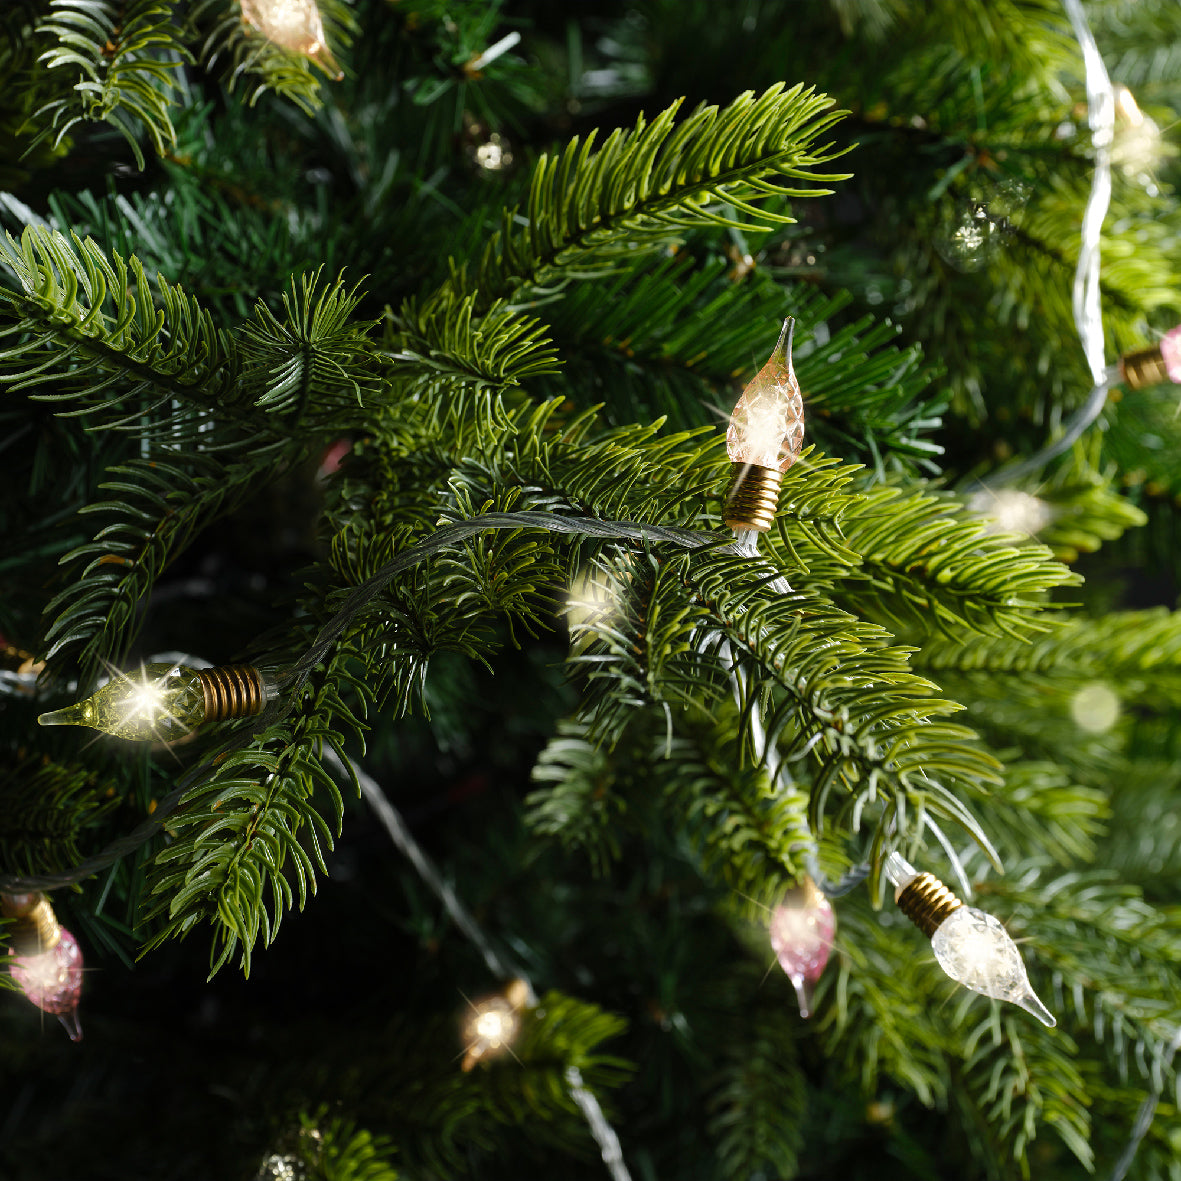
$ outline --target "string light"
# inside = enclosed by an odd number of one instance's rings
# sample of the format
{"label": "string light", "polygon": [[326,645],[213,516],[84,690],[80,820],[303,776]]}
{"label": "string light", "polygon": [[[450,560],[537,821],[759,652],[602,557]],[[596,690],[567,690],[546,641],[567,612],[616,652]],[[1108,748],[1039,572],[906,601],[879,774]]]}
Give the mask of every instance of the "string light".
{"label": "string light", "polygon": [[802,446],[804,431],[802,394],[794,370],[791,356],[794,319],[787,318],[773,355],[745,388],[732,414],[727,435],[727,451],[733,466],[731,486],[725,502],[725,523],[732,529],[766,532],[773,522],[782,475],[796,459]]}
{"label": "string light", "polygon": [[77,1011],[82,982],[82,954],[75,937],[58,923],[47,897],[42,893],[0,895],[0,914],[11,921],[7,931],[11,976],[27,999],[44,1012],[58,1017],[73,1042],[83,1037]]}
{"label": "string light", "polygon": [[1004,488],[994,491],[986,488],[974,494],[969,500],[969,508],[986,520],[985,531],[989,533],[1018,533],[1033,536],[1050,523],[1054,515],[1052,507],[1040,498],[1016,489]]}
{"label": "string light", "polygon": [[38,716],[41,726],[80,725],[125,739],[174,741],[183,737],[204,723],[259,714],[273,692],[273,684],[253,666],[228,666],[200,669],[178,664],[149,664],[136,676],[120,673],[85,701]]}
{"label": "string light", "polygon": [[987,913],[965,905],[932,874],[918,872],[896,853],[892,853],[886,863],[886,874],[895,887],[895,899],[903,913],[930,938],[936,960],[947,975],[965,987],[982,995],[1016,1004],[1050,1028],[1056,1024],[1055,1019],[1032,989],[1018,949],[999,921]]}
{"label": "string light", "polygon": [[773,910],[770,926],[770,941],[780,964],[795,989],[801,1016],[807,1018],[812,1014],[812,999],[815,986],[827,963],[835,932],[835,917],[831,904],[812,879],[805,875],[799,887],[794,890]]}
{"label": "string light", "polygon": [[345,76],[328,48],[321,15],[315,0],[240,0],[243,21],[256,29],[268,40],[280,47],[307,57],[318,65],[329,76],[338,81]]}
{"label": "string light", "polygon": [[520,1028],[520,1013],[534,1000],[528,982],[519,977],[510,981],[503,993],[489,997],[473,1005],[473,1011],[464,1025],[465,1054],[460,1067],[467,1073],[481,1060],[498,1056],[503,1051],[512,1047]]}
{"label": "string light", "polygon": [[1153,385],[1169,382],[1181,384],[1181,324],[1169,331],[1154,345],[1122,355],[1119,362],[1119,376],[1131,390],[1137,390]]}

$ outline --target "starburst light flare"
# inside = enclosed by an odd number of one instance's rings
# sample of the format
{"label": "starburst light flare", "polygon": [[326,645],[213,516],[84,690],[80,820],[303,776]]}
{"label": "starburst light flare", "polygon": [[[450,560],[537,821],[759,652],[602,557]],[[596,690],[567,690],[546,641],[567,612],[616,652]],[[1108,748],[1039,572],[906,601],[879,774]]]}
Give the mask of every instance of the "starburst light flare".
{"label": "starburst light flare", "polygon": [[461,1066],[465,1073],[486,1057],[494,1057],[512,1046],[520,1027],[520,1013],[533,1000],[528,982],[515,977],[501,994],[494,995],[476,1003],[464,1027],[465,1053]]}
{"label": "starburst light flare", "polygon": [[930,938],[937,962],[949,977],[971,990],[986,996],[1018,1005],[1049,1027],[1056,1026],[1056,1020],[1037,996],[1030,984],[1020,953],[1003,926],[996,918],[976,908],[966,906],[932,874],[918,872],[896,853],[892,853],[886,863],[886,874],[895,887],[895,899],[903,913]]}

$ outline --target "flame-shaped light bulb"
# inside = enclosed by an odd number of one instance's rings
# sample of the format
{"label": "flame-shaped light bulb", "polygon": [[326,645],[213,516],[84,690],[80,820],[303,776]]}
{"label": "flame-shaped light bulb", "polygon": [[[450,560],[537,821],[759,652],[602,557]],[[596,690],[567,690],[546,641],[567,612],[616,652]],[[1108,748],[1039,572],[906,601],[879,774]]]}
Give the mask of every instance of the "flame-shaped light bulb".
{"label": "flame-shaped light bulb", "polygon": [[727,435],[727,451],[733,466],[733,477],[725,508],[726,523],[733,529],[768,530],[773,520],[782,476],[799,454],[804,436],[803,399],[791,358],[794,319],[787,318],[772,356],[745,388],[732,414]]}
{"label": "flame-shaped light bulb", "polygon": [[1018,1005],[1050,1028],[1056,1025],[1055,1019],[1033,990],[1018,949],[1000,922],[994,917],[976,908],[966,906],[930,873],[918,873],[894,852],[887,861],[886,873],[896,887],[895,898],[900,908],[930,939],[937,962],[949,977],[971,990],[986,996]]}
{"label": "flame-shaped light bulb", "polygon": [[243,20],[255,28],[267,39],[280,47],[307,57],[335,80],[343,79],[343,73],[328,48],[321,15],[315,0],[240,0]]}
{"label": "flame-shaped light bulb", "polygon": [[770,926],[770,941],[778,961],[795,989],[801,1017],[811,1017],[814,988],[828,961],[835,932],[835,916],[829,900],[810,877],[805,876],[800,887],[794,890],[773,910]]}
{"label": "flame-shaped light bulb", "polygon": [[60,926],[45,894],[0,895],[0,913],[11,921],[8,929],[10,974],[27,999],[44,1012],[58,1017],[72,1041],[80,1041],[82,1033],[77,1011],[82,984],[82,953],[72,933]]}
{"label": "flame-shaped light bulb", "polygon": [[261,713],[273,687],[253,666],[227,666],[199,670],[184,665],[159,663],[145,666],[136,674],[118,674],[85,701],[38,716],[42,726],[67,725],[86,726],[124,739],[173,741],[187,735],[203,723]]}
{"label": "flame-shaped light bulb", "polygon": [[472,1006],[473,1010],[464,1026],[465,1052],[461,1065],[463,1071],[468,1072],[484,1057],[494,1057],[511,1046],[520,1028],[520,1015],[523,1009],[533,1002],[532,990],[525,980],[517,978],[510,981],[503,993],[486,998]]}

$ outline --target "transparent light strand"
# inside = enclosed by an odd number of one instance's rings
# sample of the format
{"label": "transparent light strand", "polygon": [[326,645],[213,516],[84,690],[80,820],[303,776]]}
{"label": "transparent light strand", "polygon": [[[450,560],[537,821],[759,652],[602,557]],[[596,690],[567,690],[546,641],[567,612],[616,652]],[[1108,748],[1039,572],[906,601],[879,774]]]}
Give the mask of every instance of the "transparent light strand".
{"label": "transparent light strand", "polygon": [[[324,748],[324,758],[343,778],[354,776],[363,794],[397,848],[412,865],[424,883],[436,896],[455,925],[470,941],[479,952],[491,974],[507,980],[516,976],[525,981],[532,999],[536,994],[527,976],[504,959],[446,880],[415,839],[401,814],[388,799],[378,783],[351,759],[346,763],[332,748]],[[633,1181],[624,1161],[619,1136],[607,1120],[597,1099],[586,1086],[577,1067],[570,1064],[563,1074],[571,1097],[582,1113],[613,1181]]]}
{"label": "transparent light strand", "polygon": [[1101,298],[1101,233],[1112,195],[1111,151],[1114,139],[1116,103],[1114,90],[1080,0],[1061,0],[1083,55],[1088,108],[1088,123],[1096,156],[1091,188],[1081,225],[1080,249],[1072,289],[1072,315],[1094,385],[1085,403],[1067,420],[1063,435],[1028,459],[993,480],[979,483],[983,489],[1013,482],[1042,468],[1047,462],[1068,450],[1095,420],[1105,405],[1109,388],[1120,380],[1119,367],[1106,365]]}
{"label": "transparent light strand", "polygon": [[1103,222],[1109,207],[1112,192],[1111,149],[1114,137],[1116,103],[1114,90],[1088,22],[1081,0],[1062,0],[1083,55],[1088,106],[1088,120],[1095,152],[1095,163],[1090,194],[1082,222],[1080,251],[1074,281],[1072,305],[1075,322],[1094,383],[1098,386],[1105,378],[1105,350],[1100,292],[1100,241]]}

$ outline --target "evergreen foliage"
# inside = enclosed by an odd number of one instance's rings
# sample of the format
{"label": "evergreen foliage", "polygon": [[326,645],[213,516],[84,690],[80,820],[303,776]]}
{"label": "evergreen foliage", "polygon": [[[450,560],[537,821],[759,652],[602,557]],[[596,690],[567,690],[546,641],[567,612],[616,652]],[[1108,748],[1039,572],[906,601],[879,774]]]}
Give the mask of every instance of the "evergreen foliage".
{"label": "evergreen foliage", "polygon": [[[317,62],[265,40],[233,0],[15,0],[0,12],[0,653],[0,890],[46,889],[88,955],[83,1047],[66,1047],[8,990],[0,1007],[0,1071],[23,1087],[0,1153],[4,1177],[310,1178],[606,1176],[585,1107],[602,1104],[633,1177],[1179,1177],[1178,1076],[1181,628],[1177,621],[1177,387],[1113,393],[1083,439],[1015,481],[1042,514],[1024,533],[1002,519],[1006,476],[1055,437],[1091,387],[1072,319],[1071,288],[1093,164],[1080,51],[1057,0],[767,0],[755,7],[687,0],[554,6],[527,0],[320,0],[330,57]],[[1170,0],[1093,0],[1086,6],[1113,77],[1134,89],[1149,123],[1120,115],[1101,281],[1109,356],[1153,341],[1181,315],[1178,119],[1181,23]],[[201,664],[252,661],[278,686],[262,714],[142,746],[36,725],[37,714],[85,697],[107,674],[161,654]],[[809,444],[784,476],[775,525],[754,551],[724,527],[724,418],[792,315]],[[882,865],[895,849],[1005,921],[1058,1028],[954,986],[893,904]],[[806,872],[830,889],[839,926],[810,1022],[771,957],[766,914]],[[537,986],[511,1051],[459,1070],[466,999],[501,987],[509,965]],[[428,853],[404,860],[357,797],[373,775]],[[127,1112],[167,1085],[179,1101],[131,1137]]]}

